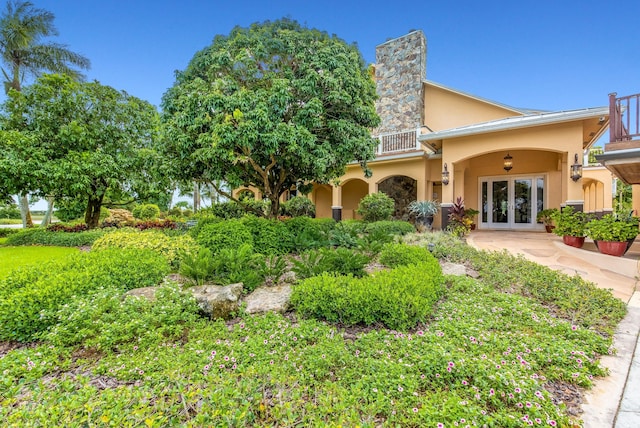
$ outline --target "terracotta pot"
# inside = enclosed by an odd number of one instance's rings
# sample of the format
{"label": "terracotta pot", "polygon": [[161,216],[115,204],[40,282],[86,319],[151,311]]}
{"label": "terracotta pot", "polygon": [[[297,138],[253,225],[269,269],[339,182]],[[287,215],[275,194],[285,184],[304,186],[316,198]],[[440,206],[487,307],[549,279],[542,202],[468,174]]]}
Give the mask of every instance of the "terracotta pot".
{"label": "terracotta pot", "polygon": [[563,237],[563,242],[567,245],[577,248],[582,248],[583,244],[584,246],[585,237],[564,236]]}
{"label": "terracotta pot", "polygon": [[474,223],[473,222],[470,226],[470,230],[472,230],[472,231],[476,229],[476,224]]}
{"label": "terracotta pot", "polygon": [[545,225],[545,228],[547,233],[551,233],[555,227],[554,225]]}
{"label": "terracotta pot", "polygon": [[626,253],[627,249],[628,241],[595,241],[597,247],[599,251],[603,254],[605,254],[620,257]]}

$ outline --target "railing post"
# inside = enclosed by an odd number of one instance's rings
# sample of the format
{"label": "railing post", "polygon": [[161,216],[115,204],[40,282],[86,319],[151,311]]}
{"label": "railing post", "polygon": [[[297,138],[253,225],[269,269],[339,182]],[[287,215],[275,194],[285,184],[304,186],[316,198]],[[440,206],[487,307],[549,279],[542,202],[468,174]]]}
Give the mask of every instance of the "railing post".
{"label": "railing post", "polygon": [[418,150],[420,149],[420,145],[419,138],[421,129],[419,126],[416,130],[415,145],[415,149]]}
{"label": "railing post", "polygon": [[610,130],[610,143],[616,142],[619,135],[618,132],[618,125],[621,120],[617,111],[616,101],[616,97],[617,93],[609,93],[609,108]]}
{"label": "railing post", "polygon": [[383,150],[382,143],[382,136],[379,136],[377,137],[379,141],[377,152],[377,155],[381,155],[383,153],[382,150]]}

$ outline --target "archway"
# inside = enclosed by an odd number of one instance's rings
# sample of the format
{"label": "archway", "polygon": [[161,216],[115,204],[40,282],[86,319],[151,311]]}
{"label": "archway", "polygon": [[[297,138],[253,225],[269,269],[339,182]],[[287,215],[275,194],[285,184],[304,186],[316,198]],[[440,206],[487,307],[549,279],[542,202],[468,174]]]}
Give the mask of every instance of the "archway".
{"label": "archway", "polygon": [[408,205],[413,201],[417,200],[417,180],[407,176],[398,176],[390,176],[378,184],[378,190],[393,198],[395,202],[395,211],[393,216],[395,219],[408,220],[409,216]]}
{"label": "archway", "polygon": [[361,199],[368,194],[369,186],[365,181],[358,179],[354,179],[348,181],[342,185],[342,219],[350,219],[359,218],[356,212]]}
{"label": "archway", "polygon": [[316,208],[316,218],[332,218],[332,190],[329,186],[323,185],[318,185],[314,190],[313,194],[313,198]]}

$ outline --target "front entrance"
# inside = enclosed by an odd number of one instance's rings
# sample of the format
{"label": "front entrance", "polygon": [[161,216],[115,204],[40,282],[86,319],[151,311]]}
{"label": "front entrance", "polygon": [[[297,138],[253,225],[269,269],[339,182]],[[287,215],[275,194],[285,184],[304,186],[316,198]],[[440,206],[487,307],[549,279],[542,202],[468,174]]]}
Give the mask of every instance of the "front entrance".
{"label": "front entrance", "polygon": [[541,176],[485,177],[479,177],[479,192],[480,198],[479,207],[481,207],[479,229],[536,229],[541,228],[536,221],[537,213],[545,207],[545,196],[546,182],[545,177]]}

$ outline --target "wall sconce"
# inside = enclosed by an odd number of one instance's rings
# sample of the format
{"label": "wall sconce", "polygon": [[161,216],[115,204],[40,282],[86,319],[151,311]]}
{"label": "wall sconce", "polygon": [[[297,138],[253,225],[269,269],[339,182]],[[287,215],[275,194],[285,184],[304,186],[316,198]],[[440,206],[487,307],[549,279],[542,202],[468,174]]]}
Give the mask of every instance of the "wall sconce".
{"label": "wall sconce", "polygon": [[576,182],[582,177],[582,171],[583,167],[582,165],[578,163],[578,154],[576,153],[574,157],[574,163],[571,167],[571,176],[570,176],[573,181]]}
{"label": "wall sconce", "polygon": [[444,170],[442,172],[442,184],[444,185],[448,185],[449,183],[449,172],[447,168],[447,164],[445,162],[444,166]]}
{"label": "wall sconce", "polygon": [[504,157],[504,163],[503,167],[506,172],[507,170],[507,172],[511,170],[513,166],[512,158],[509,153]]}

